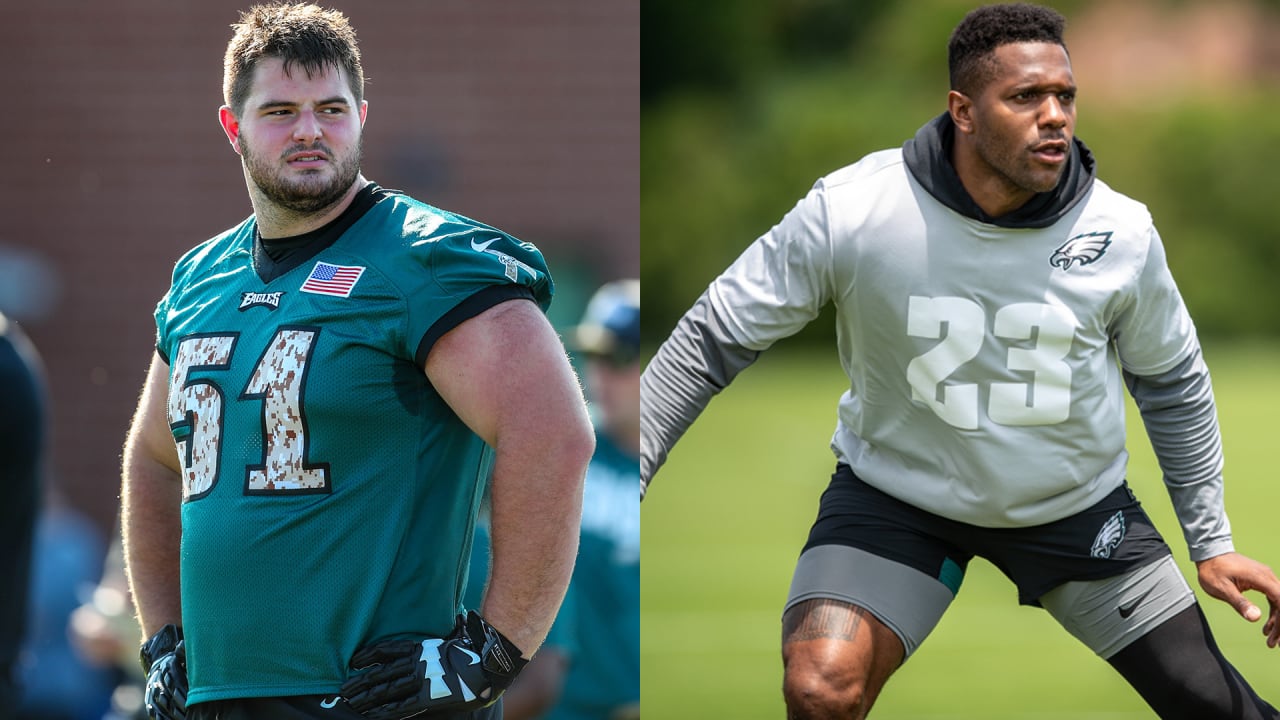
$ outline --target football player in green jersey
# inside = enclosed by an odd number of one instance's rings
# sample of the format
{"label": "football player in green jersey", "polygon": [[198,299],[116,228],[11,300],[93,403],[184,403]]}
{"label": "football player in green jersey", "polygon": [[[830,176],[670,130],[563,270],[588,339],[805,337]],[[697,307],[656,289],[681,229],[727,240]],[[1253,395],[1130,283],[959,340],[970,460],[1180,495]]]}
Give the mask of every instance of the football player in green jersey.
{"label": "football player in green jersey", "polygon": [[[554,287],[538,249],[493,228],[379,187],[360,175],[361,141],[367,107],[355,34],[344,15],[308,4],[256,6],[242,15],[226,53],[221,125],[242,163],[254,215],[184,255],[156,311],[157,347],[125,447],[123,474],[123,531],[128,573],[144,634],[148,712],[159,718],[313,718],[500,717],[498,698],[543,640],[565,592],[576,554],[583,476],[595,444],[581,391],[545,311]],[[474,521],[486,478],[491,481],[493,565],[483,607],[461,607]]]}

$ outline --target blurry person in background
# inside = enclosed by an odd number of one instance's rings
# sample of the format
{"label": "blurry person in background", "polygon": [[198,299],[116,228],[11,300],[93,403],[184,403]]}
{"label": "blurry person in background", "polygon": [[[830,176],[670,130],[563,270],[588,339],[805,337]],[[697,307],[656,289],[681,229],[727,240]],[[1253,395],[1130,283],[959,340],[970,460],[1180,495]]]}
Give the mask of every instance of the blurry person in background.
{"label": "blurry person in background", "polygon": [[0,485],[5,495],[0,507],[0,542],[5,550],[0,553],[0,718],[67,720],[101,716],[111,685],[106,673],[85,665],[72,649],[66,634],[66,623],[83,585],[97,581],[102,556],[101,539],[89,520],[73,509],[45,479],[44,457],[47,447],[47,401],[43,366],[37,350],[18,325],[0,313]]}
{"label": "blurry person in background", "polygon": [[108,711],[113,691],[119,679],[119,670],[113,666],[100,664],[81,654],[68,629],[69,621],[85,593],[99,582],[106,550],[101,531],[90,518],[71,504],[54,477],[47,476],[33,546],[27,627],[18,673],[21,687],[15,720],[100,720]]}
{"label": "blurry person in background", "polygon": [[579,552],[571,584],[577,644],[560,701],[547,715],[548,720],[616,720],[639,717],[639,577],[640,543],[639,498],[634,490],[639,482],[640,392],[640,281],[626,278],[602,285],[589,301],[580,324],[574,328],[568,344],[583,362],[586,388],[596,430],[596,450],[590,463],[585,484]]}
{"label": "blurry person in background", "polygon": [[28,591],[35,526],[40,499],[40,476],[45,439],[46,418],[43,374],[37,350],[17,325],[0,313],[0,486],[5,496],[0,506],[0,574],[0,719],[16,706],[19,693],[16,683],[17,662],[26,627]]}
{"label": "blurry person in background", "polygon": [[146,677],[139,668],[137,639],[141,632],[130,597],[124,571],[121,539],[118,526],[112,534],[113,540],[107,551],[101,578],[94,588],[81,598],[82,604],[71,613],[67,631],[75,650],[89,664],[114,671],[116,686],[111,695],[111,707],[101,720],[139,720],[147,717],[142,703]]}

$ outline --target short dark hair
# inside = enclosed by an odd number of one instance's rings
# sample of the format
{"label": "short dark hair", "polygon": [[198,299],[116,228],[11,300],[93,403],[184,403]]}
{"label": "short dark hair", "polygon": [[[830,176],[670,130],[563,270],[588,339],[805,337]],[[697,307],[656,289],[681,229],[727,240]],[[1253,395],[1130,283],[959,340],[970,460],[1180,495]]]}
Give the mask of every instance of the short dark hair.
{"label": "short dark hair", "polygon": [[951,89],[969,94],[977,93],[994,75],[993,53],[1000,45],[1022,42],[1041,42],[1058,44],[1066,50],[1063,35],[1066,22],[1064,17],[1053,9],[1025,3],[1011,3],[980,7],[970,12],[955,28],[949,41],[948,56]]}
{"label": "short dark hair", "polygon": [[242,113],[249,94],[253,73],[258,61],[267,57],[281,57],[286,72],[299,65],[309,76],[322,72],[329,66],[340,68],[346,72],[350,88],[357,103],[363,100],[364,76],[355,32],[345,15],[335,10],[327,10],[312,4],[290,3],[276,3],[255,6],[241,14],[239,22],[232,25],[234,34],[225,51],[223,88],[224,101],[237,116]]}

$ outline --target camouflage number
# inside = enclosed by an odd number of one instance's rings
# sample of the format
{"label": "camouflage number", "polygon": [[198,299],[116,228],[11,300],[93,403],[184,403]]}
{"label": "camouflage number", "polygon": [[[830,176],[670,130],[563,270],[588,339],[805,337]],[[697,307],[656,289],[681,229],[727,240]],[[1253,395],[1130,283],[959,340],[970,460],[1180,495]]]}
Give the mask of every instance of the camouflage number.
{"label": "camouflage number", "polygon": [[[245,467],[244,494],[311,493],[329,491],[329,466],[306,462],[307,430],[302,406],[308,365],[319,329],[285,326],[278,329],[260,357],[238,401],[260,401],[262,405],[263,462]],[[171,372],[168,413],[183,471],[183,499],[196,499],[210,491],[220,478],[223,417],[225,398],[221,387],[211,376],[191,380],[192,371],[228,371],[239,335],[192,335],[180,341]]]}

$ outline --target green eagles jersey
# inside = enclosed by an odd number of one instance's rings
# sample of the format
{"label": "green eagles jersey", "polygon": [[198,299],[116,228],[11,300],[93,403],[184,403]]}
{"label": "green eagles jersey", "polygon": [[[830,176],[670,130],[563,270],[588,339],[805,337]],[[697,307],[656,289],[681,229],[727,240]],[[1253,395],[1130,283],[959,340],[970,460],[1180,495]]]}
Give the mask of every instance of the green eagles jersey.
{"label": "green eagles jersey", "polygon": [[190,251],[176,266],[171,289],[157,306],[158,350],[170,365],[169,418],[183,471],[181,578],[183,621],[188,650],[189,702],[336,692],[348,673],[348,660],[358,645],[404,634],[447,635],[459,610],[477,508],[491,461],[489,449],[455,415],[428,382],[421,368],[432,343],[454,326],[499,302],[516,297],[532,298],[545,310],[554,288],[538,250],[490,227],[371,185],[316,239],[275,263],[263,249],[253,218]]}

